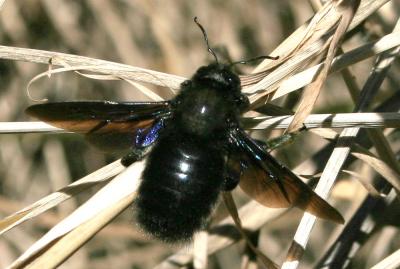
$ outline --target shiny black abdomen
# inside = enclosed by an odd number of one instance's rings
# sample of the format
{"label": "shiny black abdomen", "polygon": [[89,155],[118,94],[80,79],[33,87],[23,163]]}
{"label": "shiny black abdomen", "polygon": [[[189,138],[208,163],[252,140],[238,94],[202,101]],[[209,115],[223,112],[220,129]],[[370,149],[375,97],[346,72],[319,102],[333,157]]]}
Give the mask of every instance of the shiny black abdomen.
{"label": "shiny black abdomen", "polygon": [[223,180],[224,159],[221,147],[210,137],[210,141],[200,140],[184,134],[172,126],[168,126],[163,132],[149,155],[146,166],[142,176],[143,180],[139,188],[137,202],[137,218],[140,226],[154,236],[168,242],[185,241],[190,240],[195,232],[203,227],[217,200]]}

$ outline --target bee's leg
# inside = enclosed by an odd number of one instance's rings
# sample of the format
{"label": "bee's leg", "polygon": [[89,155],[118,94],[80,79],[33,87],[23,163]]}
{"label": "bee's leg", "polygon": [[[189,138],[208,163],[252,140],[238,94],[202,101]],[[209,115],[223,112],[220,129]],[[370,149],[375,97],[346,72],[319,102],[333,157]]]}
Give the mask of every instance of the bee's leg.
{"label": "bee's leg", "polygon": [[142,160],[144,157],[148,152],[148,147],[144,147],[146,148],[135,148],[121,159],[121,164],[126,167],[134,163],[134,162]]}
{"label": "bee's leg", "polygon": [[270,152],[280,147],[293,143],[295,136],[297,136],[297,132],[296,134],[292,133],[288,134],[285,134],[281,136],[275,138],[269,139],[266,141],[261,140],[257,139],[253,139],[254,142],[265,151]]}
{"label": "bee's leg", "polygon": [[243,171],[245,165],[240,158],[240,155],[236,154],[233,152],[228,152],[226,158],[224,174],[224,180],[222,188],[223,191],[230,191],[234,189],[238,184]]}
{"label": "bee's leg", "polygon": [[301,133],[306,130],[307,130],[306,126],[303,126],[302,128],[297,131],[290,133],[286,133],[278,137],[267,140],[266,142],[258,140],[254,140],[267,151],[270,152],[280,147],[292,144],[299,135]]}
{"label": "bee's leg", "polygon": [[234,189],[238,184],[240,180],[240,174],[237,173],[237,171],[227,169],[224,174],[224,179],[222,189],[224,191],[230,191]]}
{"label": "bee's leg", "polygon": [[[262,147],[269,152],[270,152],[280,147],[293,143],[295,139],[298,135],[299,133],[297,132],[293,132],[295,133],[287,133],[275,138],[270,139],[263,143]],[[258,139],[257,142],[259,142]]]}

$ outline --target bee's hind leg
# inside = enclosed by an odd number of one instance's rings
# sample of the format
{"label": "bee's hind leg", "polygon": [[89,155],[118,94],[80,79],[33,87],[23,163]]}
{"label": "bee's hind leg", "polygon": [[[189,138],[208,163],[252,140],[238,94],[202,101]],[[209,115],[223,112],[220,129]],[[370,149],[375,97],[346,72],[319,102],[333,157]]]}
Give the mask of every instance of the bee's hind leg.
{"label": "bee's hind leg", "polygon": [[144,147],[146,148],[135,148],[121,159],[121,164],[126,167],[127,167],[137,161],[139,161],[143,159],[148,152],[149,151],[148,147]]}

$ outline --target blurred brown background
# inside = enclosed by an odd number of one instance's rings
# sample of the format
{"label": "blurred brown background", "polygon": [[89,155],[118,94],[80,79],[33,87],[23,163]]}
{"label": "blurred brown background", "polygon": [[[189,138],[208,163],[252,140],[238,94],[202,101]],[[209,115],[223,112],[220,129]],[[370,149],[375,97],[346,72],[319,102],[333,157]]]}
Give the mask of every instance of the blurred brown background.
{"label": "blurred brown background", "polygon": [[[315,13],[309,1],[181,1],[131,1],[125,0],[114,1],[98,0],[78,1],[56,0],[28,0],[24,1],[5,1],[0,14],[0,35],[1,45],[61,52],[74,54],[123,63],[186,77],[190,77],[196,69],[212,60],[206,49],[202,35],[192,18],[196,15],[207,31],[211,45],[223,54],[226,49],[232,59],[238,60],[267,54]],[[101,167],[117,157],[106,155],[87,145],[81,136],[69,134],[22,134],[0,136],[0,217],[4,217],[44,196]],[[67,261],[61,268],[151,268],[178,248],[147,239],[136,229],[131,209],[128,209]],[[36,99],[47,98],[51,101],[84,100],[149,100],[129,83],[118,81],[98,81],[82,77],[72,72],[66,72],[36,81],[30,88],[30,94]],[[24,121],[29,119],[22,111],[33,102],[28,97],[26,91],[27,84],[36,75],[47,70],[48,65],[0,60],[0,121]],[[0,268],[8,265],[51,227],[89,197],[93,193],[86,193],[39,217],[16,228],[0,238]],[[300,214],[294,211],[289,215],[262,230],[266,239],[265,251],[276,260],[282,260],[295,230]],[[327,87],[318,101],[318,112],[351,112],[351,102],[339,76],[334,75],[328,80]],[[371,38],[390,32],[397,15],[392,3],[380,10],[380,14],[371,16],[367,26],[370,31],[366,34],[356,34],[348,40],[344,48],[352,48],[364,43]],[[306,136],[279,154],[281,160],[293,167],[325,142],[310,141]],[[240,243],[211,257],[210,268],[240,268],[240,253],[243,247]],[[324,222],[324,228],[320,222],[316,228],[302,268],[306,268],[320,256],[319,251],[324,245],[324,233],[332,227]],[[399,69],[398,65],[392,70],[379,98],[384,99],[399,80],[394,74]],[[359,64],[352,67],[360,84],[364,81],[370,69],[370,64]],[[169,89],[150,87],[167,100],[172,96]],[[356,198],[366,192],[359,185],[347,197]],[[368,264],[368,259],[360,258],[359,269]],[[250,67],[243,67],[241,71],[250,72]]]}

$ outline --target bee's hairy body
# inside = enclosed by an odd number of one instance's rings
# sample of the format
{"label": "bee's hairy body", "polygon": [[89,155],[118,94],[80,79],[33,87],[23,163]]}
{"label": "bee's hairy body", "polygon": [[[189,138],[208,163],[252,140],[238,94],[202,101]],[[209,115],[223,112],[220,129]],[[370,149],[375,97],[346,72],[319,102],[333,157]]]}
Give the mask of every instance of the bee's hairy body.
{"label": "bee's hairy body", "polygon": [[240,92],[240,85],[238,76],[231,72],[227,66],[219,64],[212,64],[200,68],[191,80],[186,81],[182,85],[180,94],[172,101],[173,111],[171,118],[167,120],[166,124],[148,157],[146,167],[142,176],[143,180],[139,189],[139,195],[136,203],[138,211],[137,216],[140,226],[154,236],[168,242],[185,241],[190,240],[194,232],[204,227],[221,190],[225,190],[225,164],[227,148],[229,143],[228,132],[230,126],[237,124],[240,111],[245,99]]}

